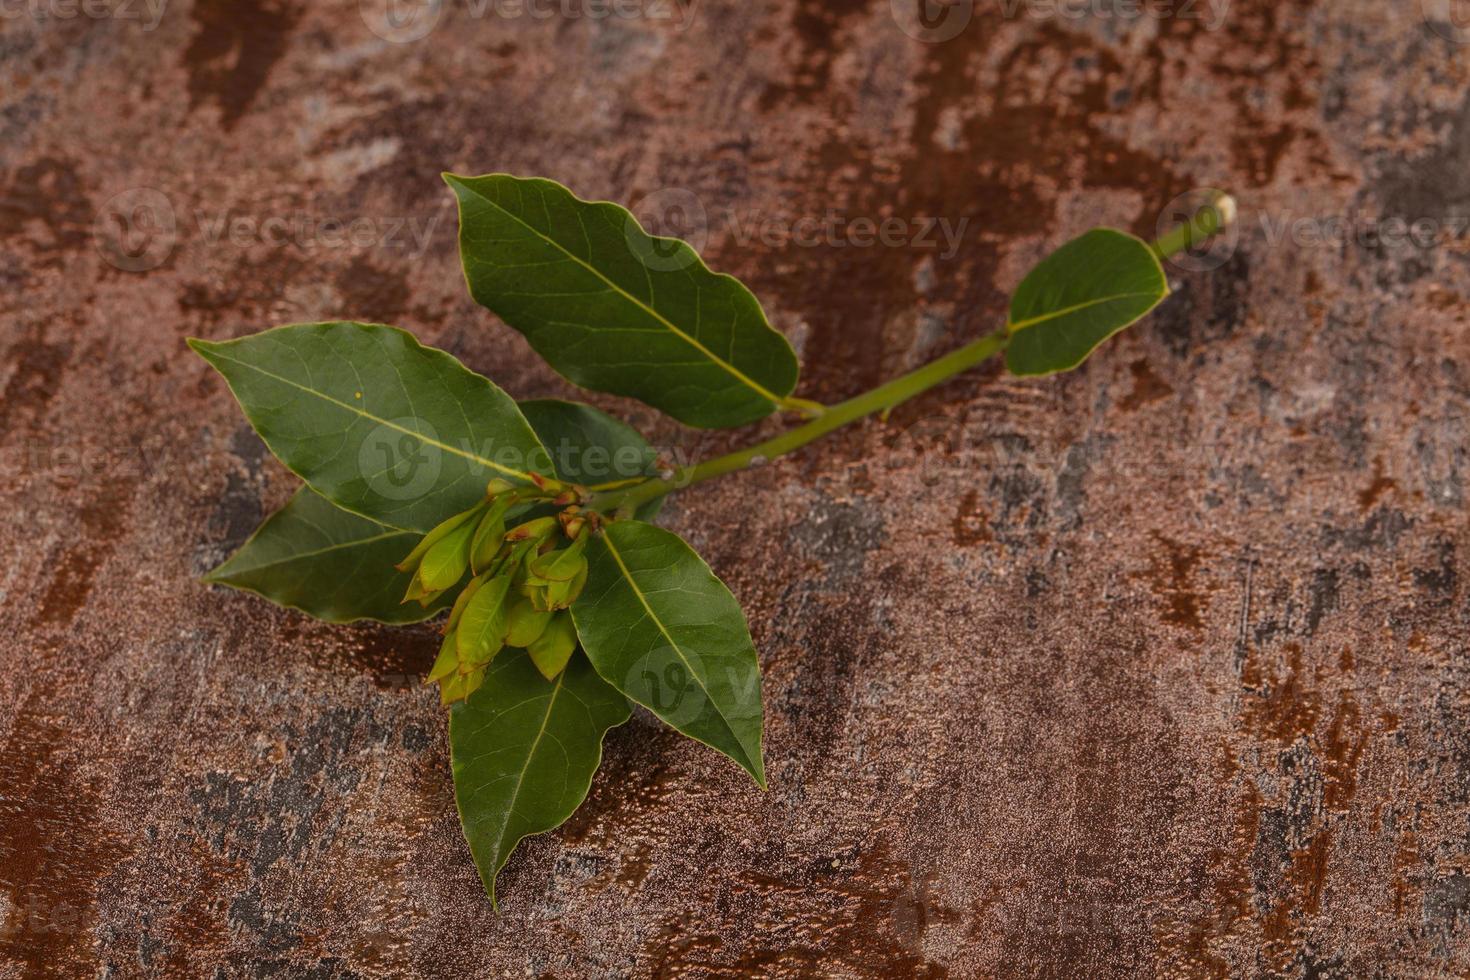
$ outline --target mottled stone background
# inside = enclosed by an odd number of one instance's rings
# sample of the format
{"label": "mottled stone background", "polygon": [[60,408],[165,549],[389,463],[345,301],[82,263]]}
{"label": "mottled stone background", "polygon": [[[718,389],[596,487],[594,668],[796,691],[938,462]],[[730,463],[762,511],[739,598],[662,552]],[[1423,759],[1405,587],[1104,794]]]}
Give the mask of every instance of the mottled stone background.
{"label": "mottled stone background", "polygon": [[[0,868],[0,977],[1465,976],[1470,966],[1470,600],[1467,596],[1470,234],[1470,5],[1457,0],[1152,0],[1089,0],[1081,17],[1046,0],[959,2],[925,33],[886,0],[620,0],[622,15],[446,0],[434,31],[386,30],[382,0],[6,0],[0,25]],[[500,916],[485,901],[455,820],[441,709],[417,682],[436,649],[432,629],[333,628],[196,581],[293,489],[185,336],[232,337],[283,322],[347,317],[399,323],[526,397],[570,393],[514,333],[468,301],[457,262],[445,171],[539,173],[670,221],[697,199],[710,261],[746,279],[803,355],[802,395],[837,400],[991,329],[1030,262],[1099,222],[1150,234],[1172,199],[1202,185],[1230,188],[1242,202],[1238,240],[1195,267],[1170,269],[1177,291],[1157,313],[1066,378],[1018,382],[986,368],[792,458],[681,497],[666,510],[746,604],[765,670],[770,792],[714,753],[639,718],[612,734],[588,803],[563,829],[525,844],[503,874]],[[939,217],[964,230],[956,252],[920,242],[860,248],[851,227],[818,246],[780,241],[785,223]],[[707,456],[746,437],[688,432],[640,407],[600,397],[664,444]],[[1428,222],[1408,241],[1380,219]]]}

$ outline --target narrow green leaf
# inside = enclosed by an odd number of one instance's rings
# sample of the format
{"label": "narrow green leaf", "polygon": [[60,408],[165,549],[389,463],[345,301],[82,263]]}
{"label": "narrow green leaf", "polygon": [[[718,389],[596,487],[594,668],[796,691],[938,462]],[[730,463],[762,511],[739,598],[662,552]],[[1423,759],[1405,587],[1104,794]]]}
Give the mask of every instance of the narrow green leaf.
{"label": "narrow green leaf", "polygon": [[551,551],[532,559],[527,567],[530,575],[536,578],[549,581],[569,582],[574,579],[584,570],[586,563],[584,552],[588,537],[583,537],[567,547]]}
{"label": "narrow green leaf", "polygon": [[396,564],[400,570],[411,571],[418,568],[431,549],[446,537],[474,517],[476,511],[468,510],[454,515],[439,524],[420,539],[411,552]]}
{"label": "narrow green leaf", "polygon": [[533,348],[564,376],[586,388],[637,398],[694,427],[719,428],[751,423],[770,414],[795,387],[800,367],[786,338],[771,327],[754,295],[734,277],[712,273],[686,242],[647,235],[629,211],[613,203],[583,201],[555,181],[503,175],[465,177],[444,175],[459,201],[461,258],[472,297],[526,336]]}
{"label": "narrow green leaf", "polygon": [[511,584],[511,575],[503,574],[485,582],[466,604],[456,632],[458,649],[462,661],[476,665],[490,662],[503,646],[506,634],[507,595]]}
{"label": "narrow green leaf", "polygon": [[1008,328],[1012,335],[1006,353],[1007,367],[1015,375],[1046,375],[1070,370],[1081,364],[1099,344],[1150,312],[1169,292],[1165,274],[1154,251],[1139,238],[1114,229],[1094,229],[1062,246],[1036,266],[1017,288],[1011,303]]}
{"label": "narrow green leaf", "polygon": [[[583,403],[551,399],[520,401],[519,407],[549,453],[558,477],[565,481],[595,489],[603,489],[657,474],[656,452],[635,429],[599,410]],[[665,498],[660,497],[638,509],[637,517],[650,521],[660,510]]]}
{"label": "narrow green leaf", "polygon": [[425,589],[434,592],[439,592],[450,587],[461,579],[469,566],[469,543],[477,527],[467,522],[451,532],[429,549],[425,555],[419,571],[419,578]]}
{"label": "narrow green leaf", "polygon": [[[450,677],[458,670],[459,662],[456,640],[451,632],[444,636],[439,653],[426,678],[426,683],[435,683]],[[467,586],[465,593],[469,591]]]}
{"label": "narrow green leaf", "polygon": [[206,576],[207,581],[254,593],[276,603],[335,624],[365,619],[388,623],[412,623],[436,616],[451,596],[427,609],[416,603],[404,605],[400,601],[413,574],[398,572],[393,566],[416,541],[416,533],[394,529],[338,508],[304,486],[285,507],[273,514],[234,555]]}
{"label": "narrow green leaf", "polygon": [[450,742],[456,797],[463,829],[487,893],[495,901],[495,878],[519,842],[527,836],[551,830],[566,820],[584,800],[600,760],[604,733],[629,719],[629,702],[598,676],[585,659],[577,656],[553,682],[545,680],[527,655],[503,656],[490,666],[482,687],[450,712]]}
{"label": "narrow green leaf", "polygon": [[412,335],[392,327],[345,322],[284,326],[228,342],[189,341],[226,379],[254,427],[275,454],[314,489],[340,507],[391,526],[423,532],[483,499],[490,478],[529,482],[531,472],[552,476],[549,458],[510,396],[445,352],[421,346]]}
{"label": "narrow green leaf", "polygon": [[572,607],[577,632],[588,657],[605,680],[681,732],[728,755],[748,771],[760,786],[765,785],[761,747],[762,717],[759,664],[744,616],[734,596],[690,547],[675,534],[639,521],[618,521],[593,538],[587,550],[590,565],[586,589]]}

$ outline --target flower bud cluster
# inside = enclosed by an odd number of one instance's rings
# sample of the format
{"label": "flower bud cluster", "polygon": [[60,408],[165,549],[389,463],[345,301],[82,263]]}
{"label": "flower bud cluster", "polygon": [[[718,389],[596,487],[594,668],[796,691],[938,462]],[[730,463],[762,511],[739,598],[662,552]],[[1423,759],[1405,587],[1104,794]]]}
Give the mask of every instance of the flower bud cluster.
{"label": "flower bud cluster", "polygon": [[427,680],[439,684],[444,705],[467,698],[483,684],[488,665],[505,648],[523,649],[548,681],[562,673],[578,642],[568,609],[585,587],[588,571],[585,549],[600,516],[578,506],[586,491],[550,480],[539,479],[534,487],[516,487],[501,480],[491,481],[484,501],[436,526],[397,567],[414,575],[404,600],[430,605],[469,574],[471,578],[454,603],[444,629],[444,642]]}

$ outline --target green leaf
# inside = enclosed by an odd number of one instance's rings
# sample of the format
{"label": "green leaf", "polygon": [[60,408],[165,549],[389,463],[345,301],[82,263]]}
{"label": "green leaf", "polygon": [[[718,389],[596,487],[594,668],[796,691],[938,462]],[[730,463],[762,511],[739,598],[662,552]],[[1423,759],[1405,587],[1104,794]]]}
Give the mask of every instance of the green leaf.
{"label": "green leaf", "polygon": [[[551,457],[556,473],[562,480],[595,489],[609,488],[620,483],[657,475],[656,452],[635,429],[587,404],[553,399],[520,401],[519,407]],[[651,520],[661,509],[664,498],[660,497],[638,509],[637,517]]]}
{"label": "green leaf", "polygon": [[430,592],[441,592],[456,583],[464,576],[469,564],[469,542],[477,528],[476,524],[467,522],[452,531],[427,551],[419,568],[419,577],[424,589]]}
{"label": "green leaf", "polygon": [[548,679],[554,679],[564,670],[577,646],[578,640],[571,617],[564,614],[557,614],[542,634],[526,648],[528,655],[541,674]]}
{"label": "green leaf", "polygon": [[1046,375],[1070,370],[1081,364],[1099,344],[1150,312],[1169,292],[1165,274],[1154,251],[1139,238],[1113,229],[1094,229],[1064,245],[1038,264],[1017,288],[1012,300],[1008,326],[1011,336],[1006,356],[1008,369],[1015,375]]}
{"label": "green leaf", "polygon": [[284,326],[221,344],[191,339],[190,345],[223,374],[257,432],[282,462],[335,505],[394,527],[426,532],[445,519],[485,498],[487,482],[496,477],[528,483],[532,472],[551,477],[550,460],[511,397],[443,351],[422,347],[411,334],[391,327],[344,322]]}
{"label": "green leaf", "polygon": [[519,402],[519,407],[551,457],[557,475],[565,481],[595,489],[656,474],[655,452],[637,431],[624,423],[589,405],[554,399],[539,399]]}
{"label": "green leaf", "polygon": [[555,613],[550,610],[537,610],[527,598],[519,598],[509,605],[506,614],[506,645],[516,648],[527,648],[543,635]]}
{"label": "green leaf", "polygon": [[554,681],[546,681],[527,655],[503,656],[490,666],[482,687],[450,712],[450,742],[456,796],[463,829],[486,891],[494,902],[495,877],[522,838],[553,829],[567,819],[584,800],[601,758],[602,739],[609,729],[625,722],[631,714],[627,700],[600,678],[584,658],[576,657]]}
{"label": "green leaf", "polygon": [[762,721],[759,663],[738,601],[698,555],[676,534],[635,520],[609,523],[588,545],[589,571],[586,589],[571,608],[580,640],[594,667],[609,683],[683,733],[730,756],[765,787],[761,747]]}
{"label": "green leaf", "polygon": [[717,429],[758,421],[779,407],[795,387],[800,368],[786,337],[771,327],[754,295],[734,277],[712,273],[686,242],[647,235],[630,212],[613,203],[583,201],[556,182],[497,174],[470,178],[444,175],[459,200],[461,258],[473,298],[526,336],[533,348],[564,376],[585,388],[637,398],[692,426]]}
{"label": "green leaf", "polygon": [[457,644],[461,660],[476,665],[489,662],[503,647],[506,631],[507,596],[511,583],[511,575],[503,574],[485,582],[467,603],[457,627]]}
{"label": "green leaf", "polygon": [[206,581],[254,593],[276,603],[329,622],[342,623],[365,619],[401,624],[425,620],[437,614],[450,597],[427,609],[416,603],[400,603],[413,573],[400,573],[392,567],[416,541],[416,533],[391,528],[338,508],[303,486],[286,506],[272,515],[234,555],[206,576]]}

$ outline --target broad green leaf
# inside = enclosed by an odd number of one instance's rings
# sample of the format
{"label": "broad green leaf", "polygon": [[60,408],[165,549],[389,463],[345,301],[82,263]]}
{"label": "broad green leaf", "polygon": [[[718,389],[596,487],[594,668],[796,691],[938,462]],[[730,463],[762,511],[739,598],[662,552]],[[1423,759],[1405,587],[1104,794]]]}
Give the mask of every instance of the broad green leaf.
{"label": "broad green leaf", "polygon": [[252,424],[276,456],[316,491],[338,506],[393,527],[424,532],[482,499],[492,477],[527,483],[531,472],[553,476],[545,451],[509,395],[443,351],[422,347],[412,335],[391,327],[344,322],[284,326],[221,344],[191,339],[190,345],[223,374]]}
{"label": "broad green leaf", "polygon": [[584,800],[600,760],[604,733],[629,719],[629,702],[600,678],[583,657],[576,657],[554,681],[547,681],[526,654],[498,657],[488,670],[482,687],[450,712],[450,744],[456,796],[463,829],[486,891],[494,902],[496,876],[522,838],[553,829],[567,819]]}
{"label": "broad green leaf", "polygon": [[609,524],[588,546],[589,572],[586,589],[571,608],[579,638],[594,667],[609,683],[683,733],[730,756],[765,787],[761,747],[762,721],[759,662],[739,603],[703,560],[676,534],[638,521],[620,521]]}
{"label": "broad green leaf", "polygon": [[[563,480],[595,489],[609,488],[623,482],[656,475],[656,453],[635,429],[586,404],[552,399],[522,401],[518,405],[551,457],[557,475]],[[651,519],[660,511],[664,498],[658,498],[638,510],[638,518]]]}
{"label": "broad green leaf", "polygon": [[417,603],[400,602],[413,574],[397,572],[393,566],[418,539],[415,533],[392,528],[337,508],[304,486],[285,507],[273,514],[233,556],[206,576],[206,581],[252,592],[280,605],[296,609],[322,620],[338,623],[367,619],[388,623],[420,622],[437,614],[451,595],[427,610]]}
{"label": "broad green leaf", "polygon": [[1064,245],[1037,265],[1018,287],[1012,299],[1008,327],[1011,336],[1006,355],[1008,369],[1015,375],[1045,375],[1069,370],[1081,364],[1096,347],[1152,310],[1169,292],[1164,272],[1154,251],[1139,238],[1113,229],[1094,229]]}
{"label": "broad green leaf", "polygon": [[771,327],[754,295],[734,277],[712,273],[687,243],[647,235],[629,211],[612,203],[583,201],[555,181],[503,175],[464,177],[444,175],[459,200],[461,257],[472,297],[526,336],[533,348],[559,372],[582,387],[637,398],[694,427],[715,428],[743,425],[770,415],[794,389],[800,368],[786,337]]}

